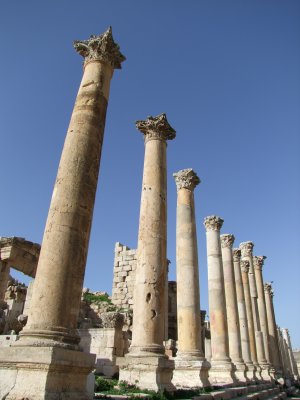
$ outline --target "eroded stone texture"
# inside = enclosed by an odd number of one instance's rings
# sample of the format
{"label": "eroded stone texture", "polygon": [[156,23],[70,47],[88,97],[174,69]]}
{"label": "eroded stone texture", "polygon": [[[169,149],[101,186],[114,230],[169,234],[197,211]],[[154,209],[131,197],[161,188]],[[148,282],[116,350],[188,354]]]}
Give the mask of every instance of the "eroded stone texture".
{"label": "eroded stone texture", "polygon": [[149,117],[144,121],[137,121],[136,126],[144,134],[145,144],[144,170],[143,177],[138,241],[136,276],[134,290],[134,303],[133,312],[134,316],[132,344],[130,350],[131,354],[163,354],[165,298],[166,264],[166,223],[167,219],[166,200],[167,193],[166,168],[166,141],[175,138],[175,131],[169,124],[164,113],[156,117]]}
{"label": "eroded stone texture", "polygon": [[220,230],[224,220],[217,216],[210,216],[205,218],[204,223],[206,229],[207,245],[208,269],[208,282],[209,304],[209,308],[211,335],[211,351],[212,355],[211,362],[212,367],[209,373],[209,377],[210,383],[214,385],[219,384],[232,384],[236,381],[233,372],[233,366],[229,357],[229,350],[227,328],[227,320],[224,281],[221,250],[220,235]]}
{"label": "eroded stone texture", "polygon": [[224,279],[224,284],[226,304],[227,318],[229,349],[229,355],[235,367],[234,370],[236,378],[240,382],[246,382],[246,374],[245,376],[246,366],[242,357],[241,340],[239,321],[236,292],[236,287],[234,275],[234,268],[233,264],[232,247],[235,239],[233,234],[221,234],[221,240],[222,260]]}
{"label": "eroded stone texture", "polygon": [[[155,117],[149,117],[144,121],[137,121],[136,126],[144,134],[145,144],[145,152],[140,215],[138,241],[136,274],[134,288],[133,327],[132,342],[129,353],[132,357],[144,357],[146,365],[149,357],[149,368],[154,369],[155,374],[153,378],[156,382],[156,389],[161,389],[169,387],[165,380],[162,384],[158,384],[165,374],[159,365],[162,361],[157,361],[164,356],[164,348],[163,344],[165,333],[166,296],[165,296],[167,273],[166,241],[167,237],[167,213],[166,204],[167,190],[166,167],[166,141],[175,138],[175,130],[169,125],[165,113]],[[125,380],[134,383],[133,378],[138,373],[136,363],[127,357],[120,372],[120,380]],[[171,378],[171,371],[167,376]]]}
{"label": "eroded stone texture", "polygon": [[195,219],[194,189],[201,181],[192,169],[185,169],[173,174],[177,188],[177,212],[176,235],[176,262],[177,284],[177,302],[178,324],[178,349],[173,376],[172,383],[177,387],[183,387],[188,382],[190,386],[208,386],[208,364],[205,359],[202,346],[200,311],[200,297],[198,260],[197,239]]}
{"label": "eroded stone texture", "polygon": [[254,256],[253,259],[254,271],[258,297],[258,309],[259,313],[260,326],[263,336],[264,349],[267,363],[269,367],[271,375],[274,376],[274,368],[271,364],[270,354],[269,349],[269,335],[267,321],[266,308],[264,292],[264,285],[263,280],[262,269],[264,262],[266,258],[265,256]]}
{"label": "eroded stone texture", "polygon": [[[256,345],[256,353],[258,365],[257,370],[260,374],[261,378],[265,380],[270,380],[269,370],[269,366],[266,359],[263,339],[263,335],[261,330],[260,323],[258,305],[258,297],[255,277],[253,261],[253,251],[254,243],[249,241],[241,243],[239,247],[241,251],[242,260],[245,260],[249,262],[249,273],[248,271],[249,285],[252,311],[254,336]],[[251,340],[251,334],[250,336],[250,342]]]}
{"label": "eroded stone texture", "polygon": [[234,276],[235,282],[236,293],[239,323],[241,342],[242,357],[247,367],[246,373],[246,377],[251,381],[255,380],[254,371],[254,366],[251,358],[250,345],[247,317],[246,307],[245,300],[241,270],[240,264],[241,252],[240,250],[235,248],[232,253],[233,253]]}
{"label": "eroded stone texture", "polygon": [[[67,393],[70,397],[83,399],[90,397],[86,390],[86,382],[87,376],[94,366],[94,356],[74,351],[78,348],[79,338],[77,331],[77,321],[80,308],[81,295],[99,170],[110,84],[114,68],[120,68],[120,64],[124,59],[112,37],[111,29],[101,35],[92,37],[87,41],[76,41],[73,46],[85,58],[83,75],[66,137],[51,201],[40,254],[29,312],[28,322],[17,343],[16,362],[23,367],[18,368],[16,379],[7,399],[23,398],[27,397],[37,399],[45,398],[46,393],[54,400],[60,397],[61,392]],[[35,385],[32,381],[32,365],[27,365],[28,359],[34,361]],[[56,373],[60,367],[61,373]]]}
{"label": "eroded stone texture", "polygon": [[278,340],[279,342],[278,336],[274,309],[273,302],[273,291],[271,283],[264,283],[264,290],[266,307],[266,311],[268,327],[269,336],[270,352],[271,360],[273,365],[275,369],[275,377],[280,378],[283,372],[281,363],[279,345]]}

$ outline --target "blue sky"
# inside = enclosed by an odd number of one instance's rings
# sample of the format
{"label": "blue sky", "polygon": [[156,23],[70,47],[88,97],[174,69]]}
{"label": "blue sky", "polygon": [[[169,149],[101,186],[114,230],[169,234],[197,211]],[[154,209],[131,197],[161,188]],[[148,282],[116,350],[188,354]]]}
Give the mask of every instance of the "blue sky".
{"label": "blue sky", "polygon": [[1,161],[0,236],[20,236],[32,241],[41,242],[55,177],[66,132],[82,73],[82,59],[72,48],[73,39],[87,39],[90,34],[100,34],[112,24],[114,37],[127,59],[122,70],[115,71],[111,87],[100,173],[85,281],[85,286],[93,290],[105,290],[111,293],[113,266],[114,245],[116,241],[136,248],[144,148],[142,134],[135,129],[135,120],[166,112],[170,123],[178,133],[176,139],[168,143],[168,256],[171,261],[170,278],[175,279],[175,243],[176,189],[172,173],[184,168],[194,168],[203,182],[195,190],[201,288],[201,307],[207,309],[207,273],[204,217],[215,213],[225,220],[222,233],[234,233],[237,244],[251,239],[255,244],[255,255],[267,255],[264,270],[265,281],[274,281],[276,315],[279,326],[289,328],[294,347],[300,347],[299,295],[300,195],[300,119],[299,115],[300,97],[300,2],[291,0],[146,1],[25,1],[13,1],[1,3],[0,28],[2,46],[0,109]]}

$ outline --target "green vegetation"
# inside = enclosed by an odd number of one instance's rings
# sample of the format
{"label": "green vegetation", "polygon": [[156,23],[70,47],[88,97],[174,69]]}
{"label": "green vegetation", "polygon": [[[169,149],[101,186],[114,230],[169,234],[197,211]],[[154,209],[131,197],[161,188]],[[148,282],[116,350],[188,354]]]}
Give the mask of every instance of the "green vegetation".
{"label": "green vegetation", "polygon": [[88,303],[95,303],[97,304],[105,302],[109,304],[112,304],[111,300],[108,295],[109,294],[98,295],[92,294],[94,293],[85,292],[83,295],[84,301],[86,301]]}
{"label": "green vegetation", "polygon": [[117,380],[113,379],[107,379],[97,375],[95,382],[95,391],[97,394],[95,398],[102,398],[106,395],[125,395],[131,398],[135,398],[142,396],[143,399],[156,400],[166,400],[187,399],[191,399],[195,396],[210,392],[213,389],[209,388],[200,388],[193,390],[178,390],[174,393],[163,392],[163,393],[150,390],[140,389],[138,386],[129,384],[123,381],[118,382]]}

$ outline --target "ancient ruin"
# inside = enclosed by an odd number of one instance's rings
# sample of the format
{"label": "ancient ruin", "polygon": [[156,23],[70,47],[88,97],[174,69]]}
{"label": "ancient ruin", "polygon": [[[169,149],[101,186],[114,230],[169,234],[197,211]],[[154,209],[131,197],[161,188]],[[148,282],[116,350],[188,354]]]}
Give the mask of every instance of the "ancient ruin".
{"label": "ancient ruin", "polygon": [[[90,292],[83,284],[101,155],[111,78],[115,69],[120,69],[125,58],[113,39],[110,27],[104,34],[81,41],[74,41],[74,48],[84,59],[83,75],[65,141],[41,246],[18,237],[0,237],[0,398],[8,400],[31,400],[92,399],[94,395],[94,377],[99,374],[109,378],[115,377],[146,390],[175,392],[179,389],[211,388],[210,398],[286,398],[285,390],[291,390],[299,381],[299,352],[293,352],[288,329],[280,329],[276,323],[272,285],[264,281],[263,268],[265,257],[253,255],[254,243],[247,240],[234,249],[234,234],[220,234],[224,220],[215,214],[204,219],[207,242],[209,320],[205,320],[206,311],[200,309],[200,290],[194,191],[201,181],[193,169],[183,169],[173,174],[177,189],[176,260],[176,282],[168,281],[167,236],[167,141],[175,139],[176,133],[164,114],[137,121],[135,126],[143,134],[145,146],[144,164],[137,249],[131,249],[117,241],[113,265],[114,277],[111,297],[105,292]],[[33,278],[28,287],[10,276],[11,267]]]}

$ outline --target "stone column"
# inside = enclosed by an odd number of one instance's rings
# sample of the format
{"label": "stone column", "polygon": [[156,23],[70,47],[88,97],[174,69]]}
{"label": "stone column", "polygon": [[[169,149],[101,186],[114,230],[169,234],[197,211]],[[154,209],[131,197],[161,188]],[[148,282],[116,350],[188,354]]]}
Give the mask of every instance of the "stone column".
{"label": "stone column", "polygon": [[271,360],[275,370],[275,377],[279,379],[282,375],[282,370],[280,356],[277,331],[276,324],[275,315],[273,305],[273,292],[272,287],[270,283],[264,283],[264,289],[266,308],[267,321],[268,327],[270,351]]}
{"label": "stone column", "polygon": [[[79,311],[93,212],[100,162],[110,84],[114,69],[121,69],[121,62],[125,60],[112,36],[111,27],[101,36],[92,36],[87,41],[74,41],[75,50],[84,57],[84,70],[61,157],[45,229],[32,297],[27,326],[23,331],[20,340],[16,344],[19,348],[18,360],[25,352],[25,346],[31,346],[23,370],[18,372],[16,385],[7,398],[33,397],[36,399],[62,392],[72,397],[74,392],[82,399],[88,396],[85,390],[86,375],[93,369],[94,356],[77,352],[73,353],[65,349],[77,349],[80,338],[77,333],[77,320]],[[37,365],[39,375],[34,369],[29,371],[35,374],[33,382],[28,376],[28,360]],[[51,364],[49,369],[40,366],[40,361]]]}
{"label": "stone column", "polygon": [[197,236],[195,218],[194,189],[201,181],[192,169],[185,169],[173,174],[177,188],[177,213],[176,236],[176,261],[177,283],[177,308],[178,350],[175,362],[175,369],[172,382],[177,387],[188,386],[193,387],[209,385],[208,378],[208,369],[209,365],[205,360],[202,345],[200,311],[200,299]]}
{"label": "stone column", "polygon": [[251,359],[250,344],[247,316],[245,300],[241,270],[240,264],[241,252],[239,249],[233,249],[233,257],[234,273],[236,293],[239,322],[241,341],[242,356],[247,368],[246,371],[246,377],[251,381],[255,379],[255,375],[254,374],[255,368]]}
{"label": "stone column", "polygon": [[293,379],[292,367],[291,365],[288,348],[288,345],[283,332],[283,329],[281,329],[281,337],[283,352],[284,361],[286,366],[286,378],[291,379]]}
{"label": "stone column", "polygon": [[137,121],[136,126],[144,134],[145,142],[145,152],[141,202],[137,254],[137,263],[134,292],[133,322],[132,341],[130,352],[121,368],[120,379],[133,383],[138,379],[140,387],[154,390],[168,388],[168,379],[171,379],[171,375],[162,376],[165,367],[163,339],[164,341],[165,301],[166,260],[167,218],[166,198],[167,194],[166,163],[166,154],[167,140],[175,139],[176,131],[169,125],[165,113],[155,117],[149,117],[144,121]]}
{"label": "stone column", "polygon": [[211,333],[211,349],[212,353],[211,364],[211,369],[209,372],[209,378],[212,385],[225,385],[232,384],[236,382],[233,371],[233,366],[229,354],[227,319],[222,259],[220,237],[220,230],[224,220],[217,216],[210,216],[205,218],[204,224],[206,229],[208,266],[208,283],[209,309]]}
{"label": "stone column", "polygon": [[277,329],[278,343],[280,354],[281,363],[282,367],[283,375],[284,379],[289,378],[289,374],[287,362],[285,353],[284,344],[284,343],[281,330],[278,326]]}
{"label": "stone column", "polygon": [[274,378],[274,368],[271,364],[270,354],[269,349],[269,336],[267,320],[265,299],[264,292],[264,286],[263,282],[262,269],[264,262],[266,258],[265,256],[254,256],[253,261],[257,291],[258,299],[258,306],[259,314],[260,326],[263,336],[265,354],[267,363],[269,366],[270,373]]}
{"label": "stone column", "polygon": [[284,328],[282,330],[283,337],[287,345],[287,347],[289,362],[293,378],[296,380],[300,379],[299,378],[297,367],[293,354],[292,348],[291,341],[288,329]]}
{"label": "stone column", "polygon": [[226,305],[228,330],[229,346],[229,355],[234,365],[234,370],[237,380],[242,383],[246,383],[246,374],[245,376],[246,366],[242,356],[241,340],[237,302],[236,286],[235,282],[233,261],[232,248],[235,238],[233,234],[223,234],[221,237],[221,243],[223,267],[224,281]]}
{"label": "stone column", "polygon": [[249,283],[249,260],[241,260],[240,264],[241,272],[243,287],[245,302],[246,311],[247,317],[247,321],[249,337],[251,359],[253,363],[254,367],[254,379],[261,379],[260,373],[260,369],[258,365],[257,358],[256,344],[255,337],[253,318],[251,299]]}
{"label": "stone column", "polygon": [[257,359],[262,379],[266,380],[270,380],[271,378],[269,374],[269,366],[265,357],[264,345],[262,332],[260,328],[260,322],[258,308],[258,298],[255,278],[253,262],[253,255],[252,253],[254,245],[252,242],[244,242],[240,244],[242,259],[249,261],[249,283],[251,300],[253,319],[255,338],[256,345]]}

